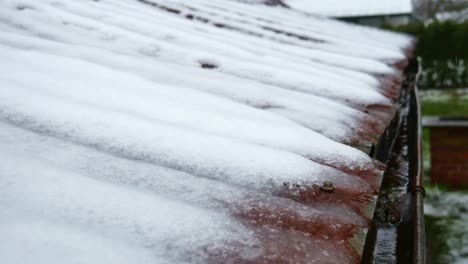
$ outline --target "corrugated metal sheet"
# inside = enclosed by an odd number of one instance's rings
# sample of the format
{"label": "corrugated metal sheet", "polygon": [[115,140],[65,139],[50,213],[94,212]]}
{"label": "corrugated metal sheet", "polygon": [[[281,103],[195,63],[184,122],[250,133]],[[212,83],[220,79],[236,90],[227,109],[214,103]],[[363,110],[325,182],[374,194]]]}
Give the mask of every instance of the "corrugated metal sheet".
{"label": "corrugated metal sheet", "polygon": [[89,263],[359,263],[368,227],[372,217],[384,167],[359,149],[367,150],[383,132],[392,118],[404,68],[412,49],[412,41],[409,37],[307,15],[285,8],[233,1],[190,0],[185,1],[144,0],[56,1],[11,0],[0,3],[0,69],[4,74],[0,78],[0,153],[3,163],[0,167],[0,230],[9,243],[0,247],[0,255],[6,263],[20,258],[22,263],[61,263],[71,261]]}

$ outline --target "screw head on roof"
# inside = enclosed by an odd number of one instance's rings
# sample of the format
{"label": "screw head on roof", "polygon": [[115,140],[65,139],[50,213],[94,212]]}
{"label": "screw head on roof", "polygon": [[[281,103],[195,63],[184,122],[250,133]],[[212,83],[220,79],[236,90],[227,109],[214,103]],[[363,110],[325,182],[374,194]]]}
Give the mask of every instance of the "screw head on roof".
{"label": "screw head on roof", "polygon": [[333,192],[335,189],[335,187],[332,182],[328,181],[325,181],[320,188],[322,190],[328,192]]}

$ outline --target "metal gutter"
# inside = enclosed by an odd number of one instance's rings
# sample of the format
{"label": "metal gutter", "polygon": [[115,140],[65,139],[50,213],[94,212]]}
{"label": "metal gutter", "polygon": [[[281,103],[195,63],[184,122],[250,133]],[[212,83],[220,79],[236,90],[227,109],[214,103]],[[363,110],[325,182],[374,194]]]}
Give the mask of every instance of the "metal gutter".
{"label": "metal gutter", "polygon": [[410,92],[411,93],[410,110],[409,114],[411,122],[410,124],[410,138],[409,142],[413,144],[411,149],[415,151],[409,151],[411,161],[410,166],[410,175],[412,180],[411,191],[413,197],[412,210],[414,212],[413,223],[413,259],[412,263],[422,264],[426,262],[425,241],[424,209],[424,201],[425,192],[423,182],[423,171],[422,148],[422,134],[421,109],[418,94],[417,81],[420,74],[421,64],[418,60],[418,71],[414,83]]}
{"label": "metal gutter", "polygon": [[400,91],[399,108],[393,120],[372,151],[371,156],[386,165],[383,182],[371,228],[368,233],[362,263],[425,263],[425,242],[423,205],[424,191],[423,184],[421,115],[416,84],[419,73],[419,65],[415,59],[406,68],[405,74],[407,78]]}

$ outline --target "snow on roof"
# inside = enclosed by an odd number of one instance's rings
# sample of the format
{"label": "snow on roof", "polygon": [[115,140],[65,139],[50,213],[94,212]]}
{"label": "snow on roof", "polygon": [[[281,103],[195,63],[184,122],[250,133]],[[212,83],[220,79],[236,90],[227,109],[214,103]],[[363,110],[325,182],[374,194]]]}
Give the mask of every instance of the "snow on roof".
{"label": "snow on roof", "polygon": [[409,14],[413,13],[412,0],[285,0],[284,2],[289,6],[295,9],[315,14],[334,17],[344,17],[367,16],[392,15],[395,14]]}
{"label": "snow on roof", "polygon": [[0,2],[0,98],[0,220],[0,231],[8,242],[0,245],[1,263],[21,259],[21,263],[169,263],[272,262],[306,263],[310,262],[357,263],[380,183],[381,167],[359,148],[374,143],[392,118],[404,68],[412,48],[412,40],[408,37],[303,14],[289,9],[231,0],[217,1],[114,0],[86,1],[49,0],[9,0]]}

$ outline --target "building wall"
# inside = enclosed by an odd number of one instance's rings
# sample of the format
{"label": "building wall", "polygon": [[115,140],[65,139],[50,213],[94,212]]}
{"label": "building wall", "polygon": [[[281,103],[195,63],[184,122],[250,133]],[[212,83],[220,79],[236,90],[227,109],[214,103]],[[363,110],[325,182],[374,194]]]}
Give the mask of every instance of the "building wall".
{"label": "building wall", "polygon": [[431,178],[433,182],[446,185],[453,187],[464,187],[468,186],[468,127],[431,127]]}

